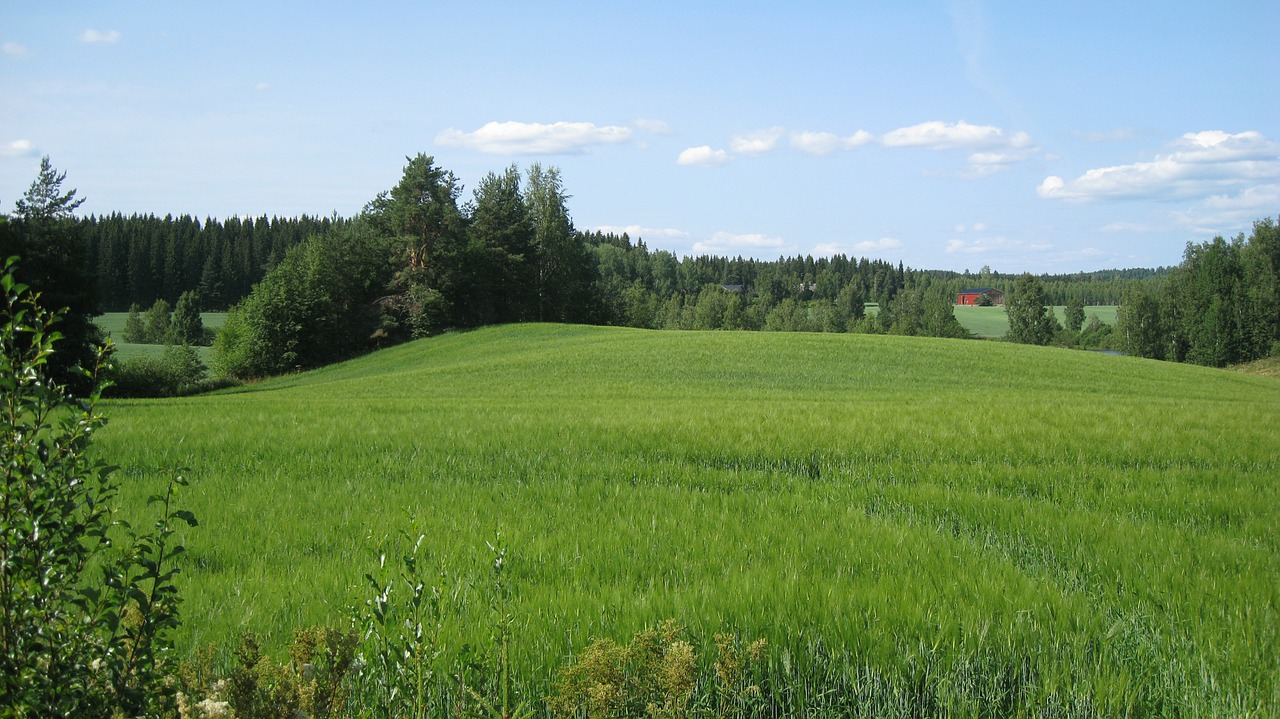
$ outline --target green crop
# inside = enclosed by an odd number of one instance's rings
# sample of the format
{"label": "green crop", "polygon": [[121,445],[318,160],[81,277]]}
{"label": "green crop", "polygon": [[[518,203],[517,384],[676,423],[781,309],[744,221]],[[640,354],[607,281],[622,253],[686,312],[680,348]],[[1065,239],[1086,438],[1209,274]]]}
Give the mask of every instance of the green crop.
{"label": "green crop", "polygon": [[1059,706],[1064,713],[1266,715],[1280,710],[1280,420],[1280,384],[1273,379],[1184,365],[1020,345],[885,336],[651,331],[550,325],[514,325],[440,336],[330,367],[202,397],[109,403],[97,450],[120,467],[128,514],[164,481],[165,466],[191,467],[187,504],[203,525],[182,537],[189,551],[181,577],[187,646],[232,644],[247,629],[278,650],[298,627],[342,619],[386,537],[425,533],[424,560],[461,578],[451,585],[459,620],[439,640],[452,651],[484,642],[486,542],[499,533],[509,548],[513,661],[520,682],[543,682],[594,637],[625,639],[672,616],[705,646],[722,630],[768,639],[774,690],[797,713],[834,685],[867,706],[922,706],[924,695],[961,715]]}

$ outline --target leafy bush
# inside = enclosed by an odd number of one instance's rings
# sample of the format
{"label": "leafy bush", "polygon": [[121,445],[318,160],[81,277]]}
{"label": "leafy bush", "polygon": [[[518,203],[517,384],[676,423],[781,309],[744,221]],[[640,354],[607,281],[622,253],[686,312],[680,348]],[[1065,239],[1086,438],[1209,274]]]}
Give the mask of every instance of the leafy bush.
{"label": "leafy bush", "polygon": [[[180,708],[185,708],[184,716],[190,718],[224,716],[229,708],[240,719],[273,719],[277,717],[307,717],[311,719],[345,716],[349,690],[348,676],[353,666],[357,638],[354,633],[326,627],[313,627],[295,632],[289,662],[278,664],[262,653],[253,633],[245,633],[235,654],[236,662],[228,679],[210,682],[204,672],[188,672],[184,680],[190,683],[180,697]],[[194,698],[201,694],[206,697],[197,703]]]}
{"label": "leafy bush", "polygon": [[103,385],[95,380],[111,350],[99,348],[95,371],[85,372],[93,390],[81,401],[46,376],[47,364],[61,335],[51,329],[60,317],[39,307],[37,296],[15,280],[11,259],[0,282],[4,296],[0,346],[0,458],[5,470],[0,509],[0,714],[16,716],[63,716],[96,717],[153,715],[173,708],[173,691],[167,683],[169,635],[178,625],[175,559],[184,552],[175,542],[176,521],[195,526],[193,514],[173,508],[174,492],[185,480],[175,472],[164,494],[151,498],[163,506],[152,532],[138,534],[111,516],[117,487],[105,462],[90,458],[90,439],[106,422],[94,409]]}
{"label": "leafy bush", "polygon": [[766,705],[760,682],[767,644],[762,638],[748,643],[732,633],[715,634],[714,678],[701,678],[694,646],[685,636],[684,629],[673,619],[668,619],[656,628],[639,631],[628,645],[620,645],[607,638],[596,638],[572,662],[561,669],[552,694],[546,701],[548,709],[555,717],[633,717],[676,718],[708,714],[720,717],[753,716]]}

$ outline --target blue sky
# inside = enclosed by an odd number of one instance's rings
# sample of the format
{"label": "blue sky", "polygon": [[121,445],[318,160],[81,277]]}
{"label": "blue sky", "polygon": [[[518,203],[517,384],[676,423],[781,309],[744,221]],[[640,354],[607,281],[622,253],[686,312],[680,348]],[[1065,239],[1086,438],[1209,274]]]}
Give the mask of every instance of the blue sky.
{"label": "blue sky", "polygon": [[841,2],[661,2],[247,3],[99,2],[19,3],[0,0],[0,205],[9,210],[30,183],[45,153],[87,200],[81,211],[213,216],[353,213],[397,181],[406,155],[427,153],[460,178],[466,198],[484,173],[536,162],[560,167],[578,228],[623,230],[676,254],[870,256],[933,269],[1058,272],[1177,264],[1185,244],[1249,231],[1253,220],[1280,214],[1280,58],[1270,47],[1280,13],[1276,0],[1213,3]]}

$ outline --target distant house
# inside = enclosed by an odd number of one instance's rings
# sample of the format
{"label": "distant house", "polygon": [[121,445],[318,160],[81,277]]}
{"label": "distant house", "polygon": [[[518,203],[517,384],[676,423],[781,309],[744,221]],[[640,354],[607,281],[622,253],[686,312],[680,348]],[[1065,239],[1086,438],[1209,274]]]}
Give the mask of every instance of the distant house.
{"label": "distant house", "polygon": [[722,284],[721,286],[724,291],[736,294],[742,294],[746,292],[746,286],[739,284]]}
{"label": "distant house", "polygon": [[[1005,295],[1003,291],[993,288],[986,287],[982,288],[976,288],[964,289],[957,294],[956,305],[983,305],[988,304],[994,306],[1003,306]],[[984,296],[988,301],[981,300]]]}

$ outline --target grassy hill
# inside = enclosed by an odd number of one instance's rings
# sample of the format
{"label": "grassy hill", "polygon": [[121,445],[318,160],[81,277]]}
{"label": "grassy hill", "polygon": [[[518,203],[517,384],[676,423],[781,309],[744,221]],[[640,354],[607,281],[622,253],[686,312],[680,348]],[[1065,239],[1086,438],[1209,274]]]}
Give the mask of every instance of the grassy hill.
{"label": "grassy hill", "polygon": [[725,628],[770,639],[771,671],[814,688],[938,702],[963,714],[1002,695],[1015,707],[1060,707],[1064,713],[1273,715],[1280,710],[1280,383],[1273,378],[1137,359],[1018,345],[884,336],[653,331],[552,325],[516,325],[456,333],[393,348],[350,362],[204,397],[104,403],[110,422],[96,446],[121,469],[126,501],[139,508],[168,465],[186,465],[194,482],[184,500],[202,522],[183,536],[189,552],[182,580],[187,647],[211,641],[227,647],[249,628],[278,650],[300,625],[341,621],[344,607],[363,601],[362,577],[401,531],[424,535],[431,561],[448,570],[456,618],[447,629],[451,651],[487,638],[488,540],[508,544],[517,632],[512,650],[524,681],[539,682],[594,635],[621,639],[666,617],[678,617],[704,642]]}

